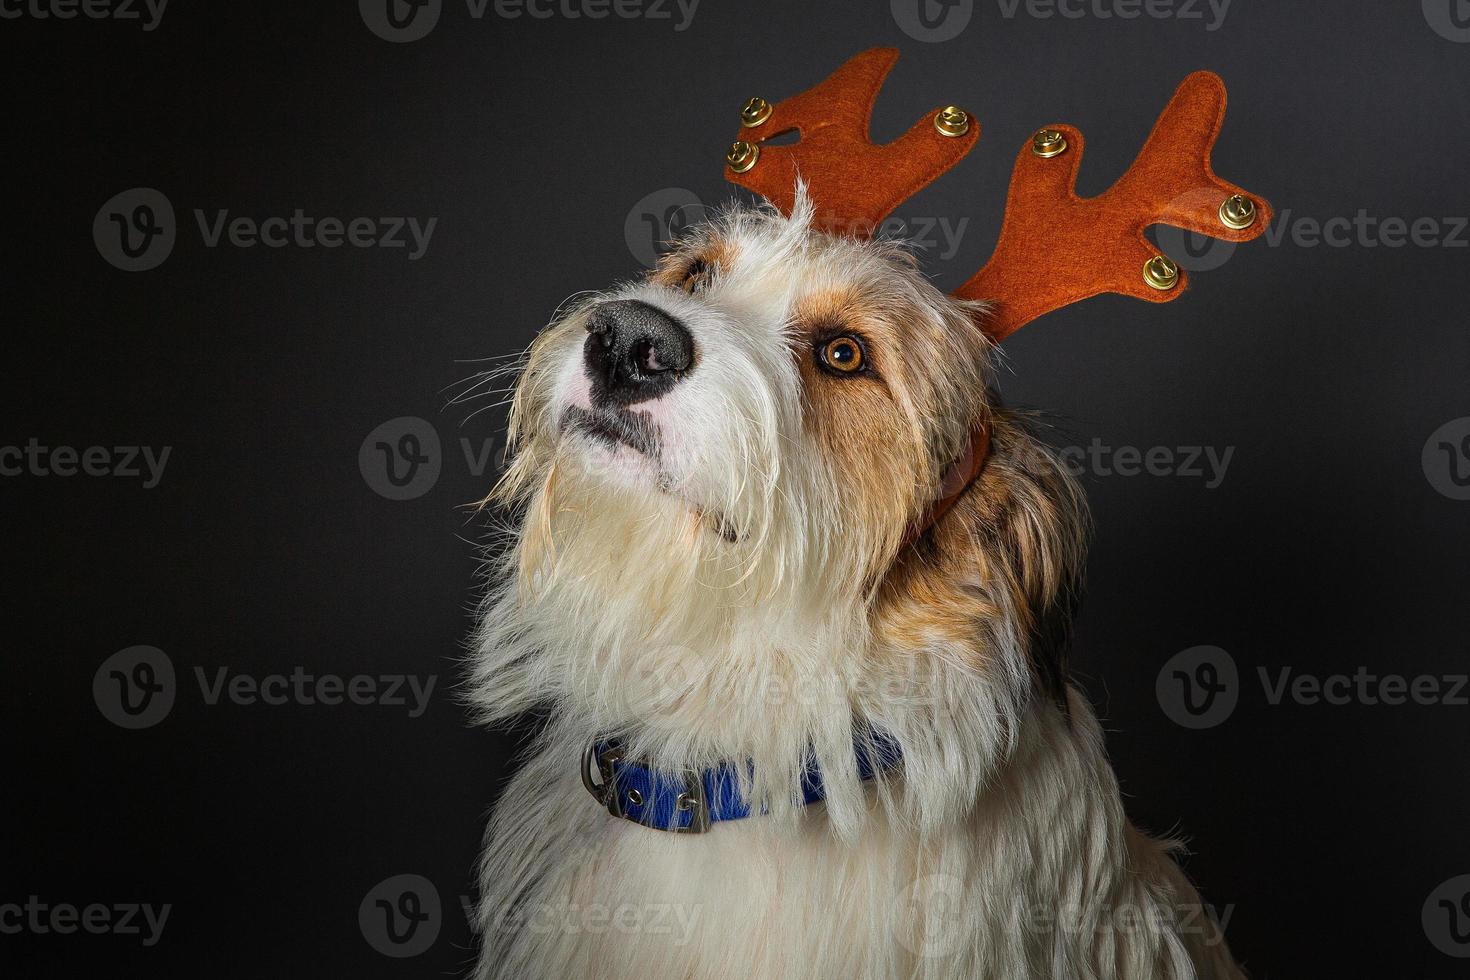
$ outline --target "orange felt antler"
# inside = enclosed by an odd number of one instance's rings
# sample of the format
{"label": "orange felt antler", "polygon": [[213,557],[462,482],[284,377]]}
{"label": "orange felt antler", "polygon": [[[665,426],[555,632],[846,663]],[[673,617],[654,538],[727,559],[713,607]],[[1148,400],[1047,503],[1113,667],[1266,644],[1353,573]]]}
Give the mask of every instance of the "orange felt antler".
{"label": "orange felt antler", "polygon": [[[814,209],[814,225],[823,230],[867,238],[897,206],[956,164],[975,145],[980,129],[969,115],[951,106],[931,112],[890,145],[876,145],[869,140],[868,128],[874,101],[899,55],[897,49],[879,48],[857,54],[817,87],[773,105],[762,99],[751,99],[742,112],[742,129],[727,158],[726,178],[759,194],[788,215],[794,206],[797,177],[806,182]],[[797,131],[800,140],[792,145],[767,145],[767,140]]]}
{"label": "orange felt antler", "polygon": [[995,306],[981,326],[998,341],[1043,314],[1108,291],[1157,303],[1177,299],[1188,279],[1147,240],[1144,229],[1158,222],[1230,242],[1243,242],[1261,235],[1272,219],[1270,204],[1215,176],[1209,156],[1220,129],[1226,105],[1226,90],[1218,75],[1198,71],[1185,79],[1160,117],[1134,164],[1106,193],[1090,199],[1078,198],[1074,189],[1084,147],[1082,134],[1073,127],[1056,126],[1040,131],[1018,155],[1000,237],[990,262],[954,293],[959,298],[991,300]]}

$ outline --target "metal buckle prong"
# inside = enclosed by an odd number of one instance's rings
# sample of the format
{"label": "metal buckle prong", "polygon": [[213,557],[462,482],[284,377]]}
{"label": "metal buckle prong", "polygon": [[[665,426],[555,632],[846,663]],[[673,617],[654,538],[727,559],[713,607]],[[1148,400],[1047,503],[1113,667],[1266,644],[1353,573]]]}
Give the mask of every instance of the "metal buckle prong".
{"label": "metal buckle prong", "polygon": [[676,799],[675,808],[678,812],[690,812],[690,822],[688,826],[683,827],[675,826],[668,829],[675,833],[703,833],[709,830],[711,824],[707,797],[705,791],[702,773],[694,770],[684,770],[682,774],[684,778],[685,790]]}

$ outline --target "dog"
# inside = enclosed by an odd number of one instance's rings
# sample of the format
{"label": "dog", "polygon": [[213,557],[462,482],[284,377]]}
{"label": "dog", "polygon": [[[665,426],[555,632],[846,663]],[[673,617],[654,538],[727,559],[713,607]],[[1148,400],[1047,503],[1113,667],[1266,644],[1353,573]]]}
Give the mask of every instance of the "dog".
{"label": "dog", "polygon": [[[1174,860],[1177,843],[1149,838],[1127,820],[1094,711],[1066,676],[1066,647],[1083,571],[1089,521],[1080,487],[1024,420],[994,395],[994,345],[976,325],[986,307],[936,290],[901,242],[859,240],[813,228],[811,204],[800,188],[791,213],[738,204],[689,232],[646,278],[581,299],[532,343],[514,390],[510,421],[512,463],[489,500],[514,516],[473,638],[468,695],[482,724],[537,717],[535,740],[492,814],[479,873],[477,978],[717,978],[862,977],[1222,980],[1241,977],[1215,920]],[[652,772],[685,787],[672,812],[702,833],[677,833],[627,817],[649,790],[623,786]],[[990,435],[986,464],[946,511],[926,526],[925,517],[977,428]],[[743,818],[708,821],[717,808]],[[716,783],[730,799],[707,799]]]}

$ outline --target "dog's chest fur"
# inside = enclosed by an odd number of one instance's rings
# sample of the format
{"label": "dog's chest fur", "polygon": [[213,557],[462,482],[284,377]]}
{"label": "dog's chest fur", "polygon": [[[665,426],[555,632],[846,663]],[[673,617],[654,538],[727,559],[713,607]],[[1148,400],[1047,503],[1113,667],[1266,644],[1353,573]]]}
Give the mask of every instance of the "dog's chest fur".
{"label": "dog's chest fur", "polygon": [[672,835],[611,818],[588,797],[576,776],[575,760],[550,750],[533,759],[507,789],[483,869],[481,914],[486,940],[478,977],[716,978],[857,977],[1129,978],[1222,980],[1238,977],[1212,919],[1163,846],[1129,826],[1090,711],[1074,696],[1070,722],[1049,704],[1031,711],[1015,754],[965,817],[922,835],[893,810],[873,803],[854,841],[834,835],[822,804],[792,822],[753,818],[720,824],[704,835]]}

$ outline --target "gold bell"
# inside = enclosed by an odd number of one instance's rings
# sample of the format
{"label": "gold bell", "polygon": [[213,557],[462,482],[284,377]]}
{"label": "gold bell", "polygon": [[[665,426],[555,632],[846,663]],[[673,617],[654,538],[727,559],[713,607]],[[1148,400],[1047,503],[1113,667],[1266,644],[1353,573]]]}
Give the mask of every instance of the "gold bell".
{"label": "gold bell", "polygon": [[1223,224],[1234,230],[1243,230],[1255,223],[1257,211],[1255,203],[1249,198],[1238,194],[1229,197],[1222,204],[1219,211],[1219,216]]}
{"label": "gold bell", "polygon": [[1060,155],[1068,148],[1068,144],[1063,133],[1056,130],[1044,129],[1039,131],[1034,135],[1032,143],[1032,150],[1035,155],[1044,159],[1048,159]]}
{"label": "gold bell", "polygon": [[970,118],[968,113],[956,106],[951,105],[943,108],[935,115],[934,122],[936,130],[941,134],[947,137],[959,137],[964,135],[970,130]]}
{"label": "gold bell", "polygon": [[743,127],[752,128],[759,126],[769,118],[773,110],[773,105],[762,97],[754,96],[741,108],[741,121]]}
{"label": "gold bell", "polygon": [[1161,291],[1168,291],[1172,289],[1178,284],[1180,277],[1179,269],[1175,262],[1163,255],[1156,255],[1148,260],[1144,265],[1143,272],[1145,282],[1152,288]]}
{"label": "gold bell", "polygon": [[726,155],[727,162],[732,171],[736,173],[745,173],[754,167],[760,155],[759,146],[743,140],[739,140],[732,143]]}

